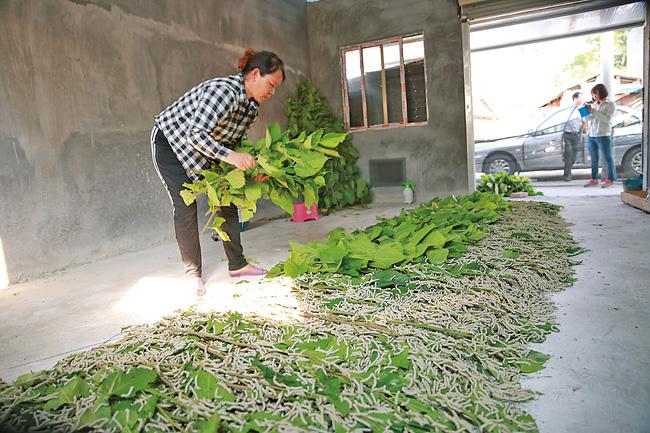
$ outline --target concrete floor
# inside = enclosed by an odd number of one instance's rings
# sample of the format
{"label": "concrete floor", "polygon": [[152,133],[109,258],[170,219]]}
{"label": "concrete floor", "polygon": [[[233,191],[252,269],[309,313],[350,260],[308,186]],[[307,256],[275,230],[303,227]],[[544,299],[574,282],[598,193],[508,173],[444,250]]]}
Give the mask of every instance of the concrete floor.
{"label": "concrete floor", "polygon": [[[650,215],[622,204],[619,197],[620,184],[608,189],[582,188],[583,179],[567,183],[557,180],[557,173],[532,173],[537,188],[545,192],[544,200],[563,205],[562,215],[573,225],[571,229],[578,242],[590,251],[582,255],[583,264],[576,267],[578,281],[569,289],[554,296],[558,309],[557,320],[561,330],[535,349],[552,355],[546,369],[525,379],[523,385],[544,394],[527,404],[526,408],[536,419],[542,433],[620,432],[637,433],[650,432],[650,269],[646,252],[650,241]],[[0,321],[4,328],[0,340],[0,377],[8,381],[27,371],[48,368],[67,354],[118,337],[121,327],[141,323],[151,323],[179,308],[185,308],[197,302],[196,298],[183,284],[176,244],[166,244],[140,252],[127,254],[53,275],[45,279],[12,286],[0,293]],[[334,227],[358,228],[373,224],[377,215],[391,216],[400,211],[400,204],[377,204],[368,209],[353,209],[322,218],[320,222],[296,224],[283,220],[271,221],[242,233],[248,257],[263,266],[271,266],[287,256],[287,239],[301,242],[322,237]],[[221,245],[205,239],[203,243],[208,295],[196,307],[205,309],[254,311],[274,318],[282,317],[295,302],[286,286],[264,287],[252,280],[237,284],[228,279]]]}
{"label": "concrete floor", "polygon": [[606,432],[635,433],[650,432],[650,262],[648,251],[650,244],[650,215],[621,203],[619,196],[621,185],[608,189],[588,189],[589,197],[582,196],[586,190],[569,186],[560,181],[546,182],[540,189],[546,192],[545,200],[565,206],[561,214],[572,225],[571,230],[578,243],[590,251],[576,257],[584,262],[576,268],[577,281],[571,288],[552,296],[558,308],[557,319],[561,330],[533,349],[552,355],[545,370],[522,381],[524,386],[543,393],[539,398],[527,404],[526,408],[538,422],[541,432],[556,433]]}

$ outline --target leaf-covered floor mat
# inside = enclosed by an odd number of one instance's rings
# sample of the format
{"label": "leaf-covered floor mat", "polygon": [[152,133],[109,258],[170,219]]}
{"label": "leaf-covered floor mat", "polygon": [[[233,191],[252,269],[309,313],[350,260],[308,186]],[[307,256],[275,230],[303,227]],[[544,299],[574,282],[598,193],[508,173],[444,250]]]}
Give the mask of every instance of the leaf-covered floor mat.
{"label": "leaf-covered floor mat", "polygon": [[497,222],[483,228],[486,235],[459,258],[438,265],[423,263],[391,268],[371,280],[355,280],[349,276],[303,274],[294,281],[294,294],[300,301],[299,320],[281,323],[239,314],[186,312],[153,325],[128,328],[122,340],[67,357],[50,370],[23,375],[13,384],[0,383],[0,425],[8,431],[189,432],[243,431],[420,432],[537,432],[535,421],[517,404],[535,396],[520,386],[520,375],[541,370],[548,356],[527,348],[530,342],[541,342],[555,327],[549,293],[563,288],[572,282],[572,256],[579,252],[555,206],[537,202],[521,202],[501,214]]}

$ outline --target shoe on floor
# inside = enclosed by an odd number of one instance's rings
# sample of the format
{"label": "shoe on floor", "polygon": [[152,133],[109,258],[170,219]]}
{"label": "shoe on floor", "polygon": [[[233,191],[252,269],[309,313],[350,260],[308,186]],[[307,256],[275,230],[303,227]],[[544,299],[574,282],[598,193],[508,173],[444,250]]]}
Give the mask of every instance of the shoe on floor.
{"label": "shoe on floor", "polygon": [[584,186],[584,187],[588,187],[597,186],[598,184],[598,180],[596,179],[591,179],[587,181],[587,182]]}
{"label": "shoe on floor", "polygon": [[267,274],[268,270],[261,268],[249,264],[243,268],[233,271],[228,271],[230,278],[237,278],[249,276],[261,276]]}
{"label": "shoe on floor", "polygon": [[609,187],[613,185],[613,181],[609,179],[606,179],[602,182],[601,187],[601,188],[605,188]]}

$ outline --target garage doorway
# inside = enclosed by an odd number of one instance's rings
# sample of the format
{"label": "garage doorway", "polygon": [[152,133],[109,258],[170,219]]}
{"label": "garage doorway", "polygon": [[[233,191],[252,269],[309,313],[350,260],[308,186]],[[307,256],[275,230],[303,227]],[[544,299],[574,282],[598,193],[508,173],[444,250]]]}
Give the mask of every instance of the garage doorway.
{"label": "garage doorway", "polygon": [[[610,2],[598,1],[565,3],[524,0],[511,2],[459,2],[464,21],[466,66],[466,99],[472,103],[468,105],[468,136],[470,165],[475,169],[470,175],[501,167],[524,172],[558,169],[563,167],[561,134],[554,130],[563,125],[571,114],[572,94],[582,92],[586,100],[590,99],[590,89],[597,83],[605,83],[618,107],[615,117],[614,158],[627,178],[645,171],[647,180],[647,86],[647,49],[648,31],[645,25],[648,13],[645,2]],[[582,145],[576,163],[576,167],[588,167],[590,163],[587,149]]]}

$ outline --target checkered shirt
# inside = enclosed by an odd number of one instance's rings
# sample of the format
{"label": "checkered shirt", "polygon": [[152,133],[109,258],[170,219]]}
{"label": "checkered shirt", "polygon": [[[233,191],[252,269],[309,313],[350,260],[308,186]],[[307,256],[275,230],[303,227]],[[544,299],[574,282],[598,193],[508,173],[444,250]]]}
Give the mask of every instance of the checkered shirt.
{"label": "checkered shirt", "polygon": [[210,161],[223,159],[229,155],[232,148],[238,145],[244,135],[258,117],[258,103],[248,100],[242,75],[238,74],[209,80],[199,84],[187,92],[155,117],[155,123],[166,137],[188,175],[194,182],[200,178],[196,171],[210,167]]}

